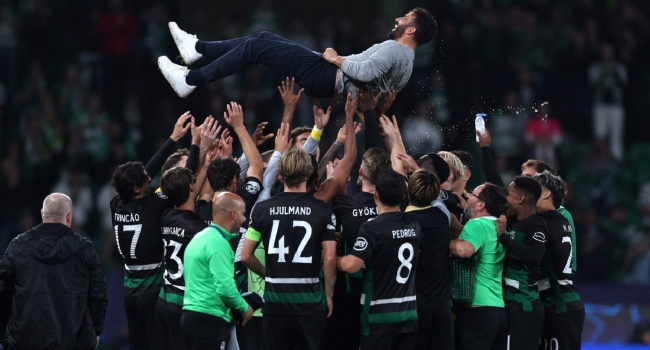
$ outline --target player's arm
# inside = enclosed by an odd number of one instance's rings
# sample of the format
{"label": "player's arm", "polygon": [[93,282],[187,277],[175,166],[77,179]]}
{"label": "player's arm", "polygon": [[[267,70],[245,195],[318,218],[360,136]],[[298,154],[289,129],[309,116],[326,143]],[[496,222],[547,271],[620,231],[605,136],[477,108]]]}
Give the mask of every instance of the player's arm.
{"label": "player's arm", "polygon": [[[265,267],[254,254],[262,239],[261,233],[255,229],[251,226],[249,226],[243,246],[241,254],[241,261],[251,270],[261,277],[265,277]],[[251,217],[253,214],[251,212]]]}
{"label": "player's arm", "polygon": [[479,140],[479,145],[481,149],[481,156],[484,174],[486,181],[494,184],[500,187],[504,187],[503,179],[501,177],[494,163],[491,150],[490,149],[491,140],[491,136],[487,127],[485,131],[485,136],[481,136],[480,132],[476,131],[476,134]]}
{"label": "player's arm", "polygon": [[317,99],[312,99],[313,106],[314,122],[314,126],[310,134],[302,148],[309,154],[316,155],[323,131],[329,121],[332,109],[330,105],[327,110],[327,112],[323,111]]}
{"label": "player's arm", "polygon": [[337,265],[338,269],[351,274],[359,271],[371,258],[375,244],[374,233],[369,227],[367,222],[360,227],[356,242],[355,243],[347,256],[338,258]]}
{"label": "player's arm", "polygon": [[456,257],[467,258],[471,257],[475,252],[474,246],[467,241],[460,239],[455,239],[450,241],[450,254]]}
{"label": "player's arm", "polygon": [[104,278],[104,274],[100,259],[92,243],[88,242],[86,249],[87,268],[88,272],[89,280],[88,308],[94,329],[97,336],[101,335],[105,325],[105,317],[108,300],[106,293],[107,284]]}
{"label": "player's arm", "polygon": [[256,178],[261,182],[263,171],[263,162],[260,154],[256,146],[244,125],[244,118],[242,109],[240,105],[232,101],[227,107],[228,112],[224,112],[224,118],[229,125],[233,128],[238,137],[249,164],[249,168],[247,172],[247,176]]}
{"label": "player's arm", "polygon": [[358,272],[363,266],[365,262],[361,259],[353,255],[348,255],[343,257],[339,257],[337,263],[337,268],[342,271],[348,273],[352,274]]}
{"label": "player's arm", "polygon": [[486,234],[490,234],[491,232],[486,233],[482,226],[475,220],[470,220],[463,228],[458,239],[450,240],[450,254],[457,257],[466,258],[470,257],[483,246]]}
{"label": "player's arm", "polygon": [[258,203],[271,197],[271,190],[277,178],[277,170],[279,162],[283,153],[291,147],[291,142],[289,124],[281,123],[280,129],[278,129],[276,138],[275,139],[275,148],[271,158],[268,163],[263,175],[263,188],[257,200]]}
{"label": "player's arm", "polygon": [[202,165],[200,170],[196,177],[195,188],[199,188],[198,199],[203,200],[207,202],[212,201],[214,193],[213,189],[210,185],[209,181],[206,181],[207,177],[207,170],[210,164],[219,157],[220,153],[219,151],[218,144],[213,142],[213,146],[209,149],[205,156],[205,160]]}
{"label": "player's arm", "polygon": [[527,231],[525,240],[523,244],[518,243],[506,235],[501,234],[497,231],[499,236],[498,240],[502,245],[505,248],[516,257],[526,264],[536,265],[540,264],[544,255],[546,247],[546,235],[547,233],[545,228],[541,226],[534,226]]}
{"label": "player's arm", "polygon": [[387,117],[382,115],[380,119],[381,124],[383,129],[389,140],[390,146],[391,161],[392,165],[394,171],[402,175],[407,178],[407,174],[406,167],[403,161],[399,158],[399,154],[406,154],[404,146],[402,142],[401,135],[397,123],[396,117],[394,115],[392,123]]}
{"label": "player's arm", "polygon": [[[234,258],[232,250],[229,245],[224,243],[220,246],[211,246],[209,256],[209,268],[213,277],[214,285],[217,294],[226,306],[239,312],[243,315],[252,314],[252,309],[238,291],[234,278]],[[245,316],[243,320],[247,321]]]}
{"label": "player's arm", "polygon": [[192,116],[189,111],[179,117],[174,127],[174,129],[170,137],[156,154],[150,159],[145,168],[148,175],[153,178],[159,172],[167,158],[172,152],[178,140],[180,140],[187,132],[191,127],[191,123],[185,124]]}
{"label": "player's arm", "polygon": [[278,87],[285,107],[283,115],[282,122],[288,124],[291,126],[292,119],[297,105],[304,91],[304,88],[301,88],[297,94],[294,93],[295,79],[287,77],[286,80],[281,81],[281,86]]}
{"label": "player's arm", "polygon": [[15,277],[14,245],[12,241],[8,246],[0,263],[0,310],[3,310],[0,313],[0,342],[4,339],[5,332],[11,313],[13,297],[15,290],[14,283]]}
{"label": "player's arm", "polygon": [[323,55],[324,59],[340,68],[343,73],[353,79],[362,82],[371,82],[388,71],[393,66],[393,57],[395,48],[388,44],[384,45],[380,44],[375,51],[364,60],[351,60],[340,57],[334,49],[330,48],[326,49]]}
{"label": "player's arm", "polygon": [[357,148],[356,138],[352,137],[354,134],[354,124],[353,120],[358,104],[358,97],[351,100],[351,94],[348,94],[345,107],[346,115],[346,134],[351,136],[346,138],[344,148],[344,156],[339,162],[335,169],[332,178],[326,180],[317,191],[314,195],[315,198],[322,200],[326,202],[331,202],[334,197],[342,192],[346,185],[351,171],[356,160]]}
{"label": "player's arm", "polygon": [[331,240],[322,242],[323,252],[323,266],[324,276],[325,292],[328,303],[328,313],[327,317],[331,316],[332,311],[331,302],[333,297],[335,284],[337,275],[337,265],[336,244],[336,240]]}

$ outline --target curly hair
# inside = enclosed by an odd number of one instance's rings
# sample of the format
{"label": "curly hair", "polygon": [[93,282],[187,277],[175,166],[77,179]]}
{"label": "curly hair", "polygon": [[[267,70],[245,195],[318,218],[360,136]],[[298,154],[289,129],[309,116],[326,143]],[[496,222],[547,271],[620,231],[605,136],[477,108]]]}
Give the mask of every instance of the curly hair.
{"label": "curly hair", "polygon": [[416,29],[415,36],[415,40],[418,45],[422,45],[427,43],[432,40],[438,29],[437,23],[432,14],[423,8],[418,7],[410,11],[415,14],[415,18],[413,21],[414,26]]}
{"label": "curly hair", "polygon": [[111,179],[111,184],[115,189],[120,199],[124,202],[129,202],[135,198],[134,187],[140,187],[149,178],[145,173],[144,165],[138,161],[128,162],[117,167],[114,172]]}
{"label": "curly hair", "polygon": [[211,187],[215,192],[228,191],[232,185],[233,179],[240,174],[241,170],[240,166],[233,160],[229,158],[218,158],[210,163],[207,170],[207,177]]}

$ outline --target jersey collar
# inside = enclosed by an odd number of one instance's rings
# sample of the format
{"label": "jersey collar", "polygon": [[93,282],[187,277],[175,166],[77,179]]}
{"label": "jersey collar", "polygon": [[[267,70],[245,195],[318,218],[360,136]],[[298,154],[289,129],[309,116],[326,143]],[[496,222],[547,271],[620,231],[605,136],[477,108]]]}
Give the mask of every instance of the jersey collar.
{"label": "jersey collar", "polygon": [[213,223],[208,226],[217,230],[222,236],[226,241],[228,241],[232,238],[236,236],[236,234],[233,234],[228,232],[223,228]]}

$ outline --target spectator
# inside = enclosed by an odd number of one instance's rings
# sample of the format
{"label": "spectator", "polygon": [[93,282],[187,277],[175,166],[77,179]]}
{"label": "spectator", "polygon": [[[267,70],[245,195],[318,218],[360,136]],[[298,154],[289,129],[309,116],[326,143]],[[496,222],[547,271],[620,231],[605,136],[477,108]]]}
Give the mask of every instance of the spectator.
{"label": "spectator", "polygon": [[562,143],[563,137],[562,127],[559,121],[550,115],[550,110],[547,104],[542,103],[539,107],[538,114],[528,121],[526,128],[526,141],[531,146],[533,158],[545,161],[551,164],[558,164],[556,149]]}

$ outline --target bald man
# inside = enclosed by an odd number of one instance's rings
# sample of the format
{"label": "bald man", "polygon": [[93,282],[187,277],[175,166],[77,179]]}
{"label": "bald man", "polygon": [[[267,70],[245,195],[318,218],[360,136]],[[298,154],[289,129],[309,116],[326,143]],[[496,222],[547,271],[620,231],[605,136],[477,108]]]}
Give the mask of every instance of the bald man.
{"label": "bald man", "polygon": [[197,234],[186,247],[184,259],[185,291],[181,316],[181,330],[189,349],[224,349],[229,339],[230,324],[233,318],[231,310],[237,310],[242,316],[244,325],[250,320],[253,310],[241,296],[236,286],[234,276],[234,254],[228,242],[231,238],[236,237],[239,228],[245,219],[245,205],[242,197],[230,192],[215,193],[213,200],[212,224]]}
{"label": "bald man", "polygon": [[73,214],[71,198],[61,193],[53,193],[45,198],[41,212],[43,223],[13,239],[0,262],[0,328],[0,340],[5,349],[94,349],[104,328],[104,322],[107,303],[106,285],[99,257],[91,241],[76,234],[71,229]]}

